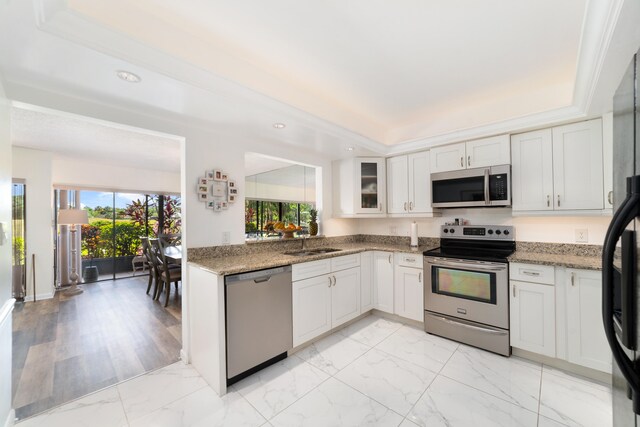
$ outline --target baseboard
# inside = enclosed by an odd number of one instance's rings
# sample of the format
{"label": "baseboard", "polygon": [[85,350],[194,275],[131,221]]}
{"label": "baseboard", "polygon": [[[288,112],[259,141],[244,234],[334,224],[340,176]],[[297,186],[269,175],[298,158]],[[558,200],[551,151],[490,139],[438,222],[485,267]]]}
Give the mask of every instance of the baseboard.
{"label": "baseboard", "polygon": [[563,360],[546,356],[520,349],[512,347],[512,355],[540,363],[581,376],[609,385],[612,383],[612,375],[608,373],[579,365]]}
{"label": "baseboard", "polygon": [[[43,294],[37,294],[36,297],[36,302],[42,300],[48,299],[52,299],[54,297],[54,293],[45,293]],[[29,295],[24,298],[25,303],[26,302],[33,302],[34,299],[32,295]]]}
{"label": "baseboard", "polygon": [[7,418],[4,424],[4,427],[13,427],[15,424],[15,413],[14,409],[11,409],[8,414]]}

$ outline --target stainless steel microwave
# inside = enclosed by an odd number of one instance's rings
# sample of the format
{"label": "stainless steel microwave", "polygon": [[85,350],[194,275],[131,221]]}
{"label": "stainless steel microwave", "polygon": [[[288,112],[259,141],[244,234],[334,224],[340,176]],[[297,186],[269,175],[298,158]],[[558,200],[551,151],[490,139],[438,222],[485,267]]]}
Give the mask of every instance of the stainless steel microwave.
{"label": "stainless steel microwave", "polygon": [[469,169],[431,174],[431,195],[432,207],[437,208],[495,207],[506,207],[511,206],[511,169],[510,164],[490,167]]}

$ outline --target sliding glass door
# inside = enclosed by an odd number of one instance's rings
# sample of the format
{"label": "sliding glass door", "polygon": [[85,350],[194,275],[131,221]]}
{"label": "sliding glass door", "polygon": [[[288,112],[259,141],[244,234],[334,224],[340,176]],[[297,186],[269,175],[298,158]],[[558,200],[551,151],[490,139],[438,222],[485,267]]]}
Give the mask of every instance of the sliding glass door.
{"label": "sliding glass door", "polygon": [[[180,198],[175,196],[137,193],[125,193],[83,190],[73,191],[74,197],[69,198],[69,206],[78,207],[87,211],[89,224],[82,225],[80,242],[82,261],[81,274],[85,283],[100,280],[110,280],[132,276],[140,273],[142,258],[141,237],[146,236],[155,237],[159,234],[180,234]],[[160,221],[165,225],[161,228]]]}
{"label": "sliding glass door", "polygon": [[12,293],[14,298],[21,300],[26,296],[26,219],[26,184],[22,181],[14,181],[12,188],[12,223],[11,227],[12,239],[12,275],[13,289]]}

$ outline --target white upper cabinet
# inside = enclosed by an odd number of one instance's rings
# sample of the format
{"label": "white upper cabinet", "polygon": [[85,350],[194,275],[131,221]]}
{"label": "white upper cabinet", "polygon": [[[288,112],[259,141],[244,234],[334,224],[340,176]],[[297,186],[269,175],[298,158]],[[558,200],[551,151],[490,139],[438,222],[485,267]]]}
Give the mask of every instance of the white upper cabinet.
{"label": "white upper cabinet", "polygon": [[386,189],[385,158],[356,158],[336,161],[332,164],[333,174],[333,191],[334,215],[338,217],[384,217],[386,213]]}
{"label": "white upper cabinet", "polygon": [[387,187],[388,213],[393,214],[402,214],[408,212],[409,194],[408,156],[404,155],[387,159],[387,173],[388,183]]}
{"label": "white upper cabinet", "polygon": [[499,165],[510,164],[511,160],[509,138],[508,134],[496,136],[472,141],[431,148],[431,173],[459,170],[470,168],[475,168]]}
{"label": "white upper cabinet", "polygon": [[464,141],[463,143],[452,144],[443,146],[435,147],[431,149],[431,173],[444,172],[446,171],[461,170],[466,168],[466,149]]}
{"label": "white upper cabinet", "polygon": [[587,209],[603,209],[603,168],[602,123],[601,119],[597,119],[553,128],[553,163],[554,177],[555,209],[560,210]]}
{"label": "white upper cabinet", "polygon": [[401,214],[432,214],[430,195],[430,153],[427,151],[408,155],[398,156],[387,159],[387,176],[388,180],[387,187],[388,213],[396,215]]}
{"label": "white upper cabinet", "polygon": [[425,152],[415,153],[408,156],[409,192],[409,213],[432,213],[431,205],[430,166],[430,151],[423,151]]}
{"label": "white upper cabinet", "polygon": [[466,168],[474,168],[491,166],[509,164],[511,163],[510,142],[509,135],[501,135],[492,137],[466,142]]}
{"label": "white upper cabinet", "polygon": [[514,212],[525,211],[569,211],[600,210],[604,209],[603,196],[603,164],[602,119],[596,119],[583,122],[515,135],[511,136],[512,164],[512,204]]}
{"label": "white upper cabinet", "polygon": [[514,211],[521,210],[553,210],[553,162],[552,135],[551,128],[522,134],[511,136],[512,166],[512,205]]}

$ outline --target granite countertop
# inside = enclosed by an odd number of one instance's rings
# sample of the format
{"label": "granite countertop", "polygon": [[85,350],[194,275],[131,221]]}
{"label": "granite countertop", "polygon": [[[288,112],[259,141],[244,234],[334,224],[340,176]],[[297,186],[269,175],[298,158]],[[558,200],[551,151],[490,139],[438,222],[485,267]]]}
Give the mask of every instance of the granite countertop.
{"label": "granite countertop", "polygon": [[432,249],[437,246],[431,245],[424,245],[412,250],[408,244],[396,244],[380,242],[354,242],[352,243],[342,243],[330,244],[331,248],[340,249],[340,251],[329,253],[305,256],[290,256],[276,250],[237,255],[218,257],[208,257],[199,259],[190,263],[218,275],[227,275],[288,265],[313,261],[369,251],[381,251],[405,253],[414,253],[422,255],[424,251]]}
{"label": "granite countertop", "polygon": [[509,262],[515,262],[571,268],[594,270],[602,270],[602,258],[598,256],[591,256],[568,254],[545,253],[522,251],[518,250],[508,257]]}

